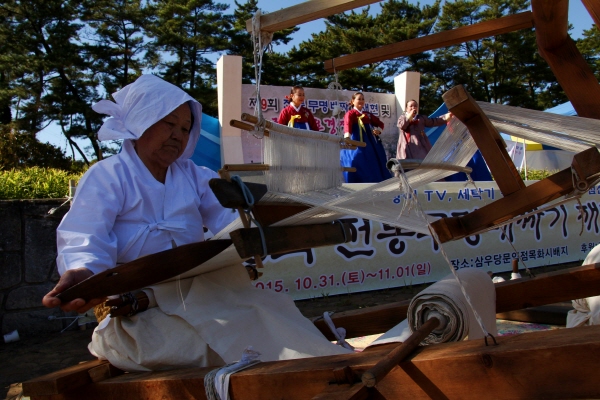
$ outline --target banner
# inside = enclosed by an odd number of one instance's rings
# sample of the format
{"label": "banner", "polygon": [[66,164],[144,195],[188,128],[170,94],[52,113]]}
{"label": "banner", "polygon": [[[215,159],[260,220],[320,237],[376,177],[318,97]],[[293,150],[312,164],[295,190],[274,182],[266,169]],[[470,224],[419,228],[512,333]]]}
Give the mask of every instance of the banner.
{"label": "banner", "polygon": [[[343,135],[343,117],[348,108],[348,103],[355,92],[325,89],[305,88],[305,105],[313,114],[319,127],[319,131],[332,134]],[[398,137],[396,102],[395,94],[363,92],[365,99],[364,110],[371,112],[381,120],[385,126],[380,137],[388,154],[388,158],[395,154]],[[286,87],[261,85],[261,110],[265,119],[276,122],[280,113],[290,102],[284,97],[290,94],[291,87]],[[262,141],[246,131],[242,131],[242,148],[244,163],[263,163],[262,148]],[[242,112],[254,115],[257,104],[255,89],[255,85],[246,84],[242,86]],[[339,110],[339,114],[334,112]]]}
{"label": "banner", "polygon": [[[519,256],[528,268],[583,260],[592,247],[598,243],[600,190],[598,185],[581,198],[581,206],[575,201],[556,206],[543,212],[522,218],[504,227],[442,245],[449,258],[450,267],[431,237],[380,223],[354,217],[344,218],[353,225],[350,242],[333,246],[268,256],[263,261],[265,268],[260,270],[264,275],[254,283],[255,287],[289,293],[295,300],[413,285],[436,281],[450,273],[449,268],[478,268],[496,273],[511,270],[512,259]],[[477,187],[458,182],[437,182],[415,189],[425,213],[433,217],[461,216],[503,197],[494,182],[477,182]],[[397,209],[400,214],[400,196],[385,206]]]}

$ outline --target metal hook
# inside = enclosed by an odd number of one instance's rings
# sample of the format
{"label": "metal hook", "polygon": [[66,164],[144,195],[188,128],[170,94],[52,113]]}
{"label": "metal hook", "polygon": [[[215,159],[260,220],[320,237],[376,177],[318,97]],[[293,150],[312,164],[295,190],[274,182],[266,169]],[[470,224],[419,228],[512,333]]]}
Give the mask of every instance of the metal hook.
{"label": "metal hook", "polygon": [[488,339],[487,341],[488,336],[492,338],[494,346],[495,345],[497,345],[497,342],[495,338],[492,334],[489,333],[484,337],[485,345],[488,346]]}

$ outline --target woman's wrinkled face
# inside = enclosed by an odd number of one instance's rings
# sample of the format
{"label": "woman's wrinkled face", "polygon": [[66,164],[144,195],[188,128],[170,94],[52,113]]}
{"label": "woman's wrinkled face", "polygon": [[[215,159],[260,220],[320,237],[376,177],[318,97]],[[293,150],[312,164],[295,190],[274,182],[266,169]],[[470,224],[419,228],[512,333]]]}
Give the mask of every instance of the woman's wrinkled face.
{"label": "woman's wrinkled face", "polygon": [[360,111],[361,111],[364,106],[365,102],[363,94],[358,94],[353,98],[352,103],[354,107],[355,108]]}
{"label": "woman's wrinkled face", "polygon": [[147,129],[141,137],[136,141],[136,150],[139,156],[146,165],[149,166],[148,162],[153,166],[162,168],[166,168],[179,158],[184,151],[189,140],[192,120],[192,116],[190,107],[186,102],[166,116]]}

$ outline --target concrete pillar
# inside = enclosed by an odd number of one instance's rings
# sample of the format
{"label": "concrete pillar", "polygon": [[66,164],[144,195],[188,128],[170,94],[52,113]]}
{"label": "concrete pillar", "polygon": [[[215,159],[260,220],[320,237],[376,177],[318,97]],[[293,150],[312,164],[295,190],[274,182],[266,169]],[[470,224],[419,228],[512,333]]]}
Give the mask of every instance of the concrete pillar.
{"label": "concrete pillar", "polygon": [[394,85],[397,104],[397,110],[399,114],[405,111],[404,109],[407,101],[413,99],[419,102],[420,84],[420,72],[406,71],[394,78]]}
{"label": "concrete pillar", "polygon": [[221,128],[221,156],[222,164],[240,164],[244,163],[243,158],[241,134],[241,130],[230,126],[229,121],[232,119],[240,119],[241,113],[242,83],[242,56],[236,56],[224,55],[218,60],[217,65],[218,105],[219,113],[218,117]]}

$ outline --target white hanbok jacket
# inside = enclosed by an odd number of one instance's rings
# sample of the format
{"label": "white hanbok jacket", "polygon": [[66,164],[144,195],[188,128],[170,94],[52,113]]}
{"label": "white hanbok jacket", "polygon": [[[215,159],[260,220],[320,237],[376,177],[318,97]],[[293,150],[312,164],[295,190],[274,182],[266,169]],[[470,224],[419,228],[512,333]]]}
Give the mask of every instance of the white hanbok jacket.
{"label": "white hanbok jacket", "polygon": [[86,267],[96,274],[121,263],[125,263],[146,255],[169,249],[173,247],[205,240],[203,226],[216,233],[237,217],[236,213],[221,206],[208,186],[208,180],[219,176],[213,171],[196,165],[190,160],[179,160],[170,165],[164,185],[155,179],[136,154],[131,141],[126,140],[120,153],[92,166],[79,183],[72,207],[57,229],[58,269],[61,274],[68,269]]}

